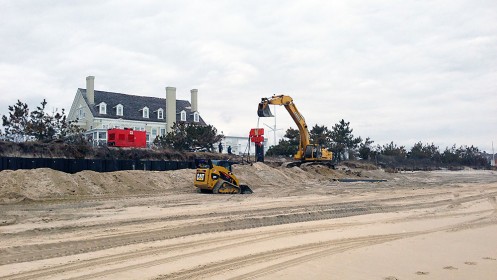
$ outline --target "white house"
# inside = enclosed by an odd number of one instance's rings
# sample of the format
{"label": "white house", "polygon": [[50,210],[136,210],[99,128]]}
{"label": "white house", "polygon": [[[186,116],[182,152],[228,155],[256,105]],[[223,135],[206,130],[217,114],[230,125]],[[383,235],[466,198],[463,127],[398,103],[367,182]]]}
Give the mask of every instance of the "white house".
{"label": "white house", "polygon": [[164,135],[171,130],[173,123],[180,121],[204,125],[206,124],[199,114],[197,98],[198,89],[191,89],[191,103],[186,100],[176,100],[176,88],[172,87],[166,87],[166,98],[160,98],[130,95],[121,93],[103,91],[95,90],[94,84],[95,76],[88,76],[86,79],[86,89],[78,88],[75,97],[68,115],[68,119],[86,130],[86,134],[91,138],[94,144],[104,143],[107,138],[107,129],[112,128],[130,128],[147,132],[147,142],[151,144],[157,135]]}

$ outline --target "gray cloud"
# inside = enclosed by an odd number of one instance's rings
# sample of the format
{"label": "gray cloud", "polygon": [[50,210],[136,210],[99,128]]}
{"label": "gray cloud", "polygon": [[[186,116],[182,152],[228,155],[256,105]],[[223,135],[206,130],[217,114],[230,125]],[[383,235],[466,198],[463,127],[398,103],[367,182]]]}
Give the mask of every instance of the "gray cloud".
{"label": "gray cloud", "polygon": [[[433,142],[441,146],[472,144],[489,151],[497,122],[495,117],[497,68],[497,3],[493,1],[371,1],[183,1],[110,1],[0,1],[0,37],[5,43],[0,44],[0,114],[7,114],[7,107],[20,99],[34,107],[45,97],[53,108],[69,108],[77,88],[85,87],[84,78],[88,75],[96,75],[96,89],[152,96],[165,96],[165,86],[177,86],[179,98],[189,99],[189,89],[198,87],[201,113],[205,119],[227,135],[246,135],[249,129],[257,125],[256,106],[260,98],[277,93],[285,93],[292,96],[309,124],[326,125],[330,128],[342,118],[350,122],[356,135],[370,138],[381,144],[391,141],[410,147],[415,141]],[[295,125],[283,108],[278,108],[278,127],[285,129]],[[272,124],[274,119],[264,119],[260,123]]]}

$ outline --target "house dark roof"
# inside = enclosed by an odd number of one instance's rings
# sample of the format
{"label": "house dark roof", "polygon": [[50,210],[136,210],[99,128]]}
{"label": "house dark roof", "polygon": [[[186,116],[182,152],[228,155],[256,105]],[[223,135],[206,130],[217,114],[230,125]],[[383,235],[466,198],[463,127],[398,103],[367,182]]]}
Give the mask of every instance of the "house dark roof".
{"label": "house dark roof", "polygon": [[[120,93],[101,91],[94,90],[94,98],[95,104],[91,105],[89,104],[86,93],[86,89],[79,88],[94,117],[117,119],[158,122],[166,122],[166,98],[161,98],[151,97],[131,95]],[[193,123],[193,112],[191,112],[191,105],[189,101],[183,100],[176,100],[176,120],[180,122],[180,112],[184,110],[187,116],[186,121]],[[100,114],[97,105],[103,102],[106,103],[107,107],[106,114]],[[119,104],[123,105],[123,116],[116,116],[116,106]],[[145,106],[149,108],[149,118],[143,118],[142,110]],[[158,110],[162,108],[164,111],[163,119],[158,119]],[[199,124],[204,125],[206,124],[203,119],[199,115]]]}

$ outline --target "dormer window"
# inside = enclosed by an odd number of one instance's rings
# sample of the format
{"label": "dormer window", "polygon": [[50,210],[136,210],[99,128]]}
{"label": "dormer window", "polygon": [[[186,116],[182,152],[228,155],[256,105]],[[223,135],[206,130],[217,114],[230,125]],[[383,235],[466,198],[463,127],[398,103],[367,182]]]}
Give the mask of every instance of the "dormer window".
{"label": "dormer window", "polygon": [[143,115],[142,114],[143,118],[149,118],[149,109],[148,107],[144,107],[143,109],[143,113],[142,111]]}
{"label": "dormer window", "polygon": [[106,105],[108,105],[104,102],[103,102],[99,104],[99,114],[106,114]]}
{"label": "dormer window", "polygon": [[116,106],[116,115],[119,116],[123,116],[123,105],[119,104]]}
{"label": "dormer window", "polygon": [[199,122],[199,116],[198,112],[194,112],[193,116],[194,122]]}
{"label": "dormer window", "polygon": [[186,113],[183,109],[183,111],[181,111],[180,116],[180,120],[182,121],[186,121]]}
{"label": "dormer window", "polygon": [[161,107],[159,110],[158,108],[157,114],[157,118],[160,119],[164,119],[164,111]]}

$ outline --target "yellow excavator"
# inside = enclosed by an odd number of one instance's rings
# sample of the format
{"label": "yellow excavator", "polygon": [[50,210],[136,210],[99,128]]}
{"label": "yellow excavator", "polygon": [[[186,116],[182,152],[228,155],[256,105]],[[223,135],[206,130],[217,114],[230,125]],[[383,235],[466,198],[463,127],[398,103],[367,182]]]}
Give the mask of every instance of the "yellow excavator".
{"label": "yellow excavator", "polygon": [[232,162],[225,160],[195,159],[196,169],[196,173],[194,182],[194,186],[196,187],[198,192],[204,193],[227,194],[249,194],[253,193],[249,186],[245,185],[241,185],[239,181],[232,171]]}
{"label": "yellow excavator", "polygon": [[284,106],[298,127],[300,136],[300,141],[297,153],[293,156],[295,160],[301,162],[318,162],[330,165],[333,159],[333,154],[325,148],[320,145],[310,143],[310,135],[304,118],[297,109],[295,104],[290,96],[282,95],[274,95],[270,98],[262,98],[260,103],[258,105],[258,110],[257,112],[259,117],[274,117],[270,110],[269,105],[280,105]]}

